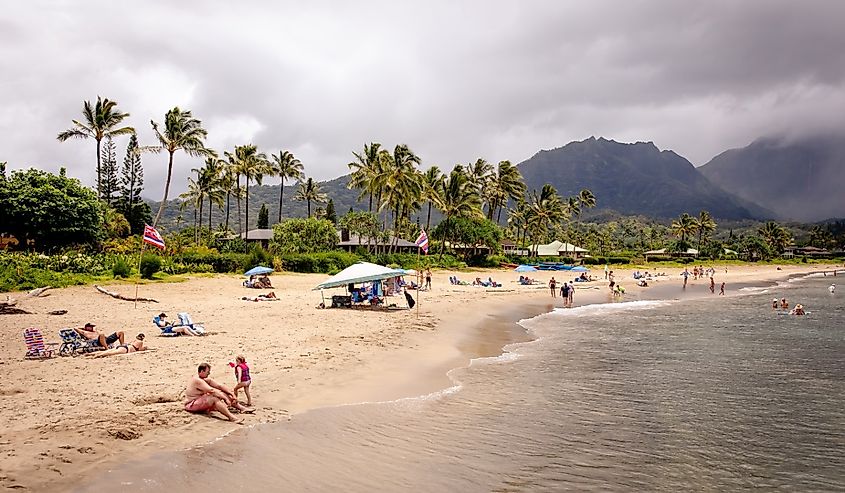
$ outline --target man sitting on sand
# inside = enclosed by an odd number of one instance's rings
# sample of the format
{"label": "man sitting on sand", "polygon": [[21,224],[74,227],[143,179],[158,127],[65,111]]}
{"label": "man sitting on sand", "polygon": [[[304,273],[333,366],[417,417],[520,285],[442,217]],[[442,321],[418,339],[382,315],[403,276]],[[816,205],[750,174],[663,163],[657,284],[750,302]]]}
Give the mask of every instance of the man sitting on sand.
{"label": "man sitting on sand", "polygon": [[84,328],[75,328],[74,330],[80,335],[89,340],[96,340],[102,349],[108,349],[108,346],[119,340],[120,344],[124,344],[124,332],[120,331],[114,332],[110,335],[106,336],[106,335],[94,329],[95,324],[89,322],[85,324]]}
{"label": "man sitting on sand", "polygon": [[229,406],[233,407],[242,412],[250,413],[254,411],[242,405],[235,398],[233,390],[211,379],[210,374],[211,366],[207,363],[201,363],[198,367],[198,374],[190,379],[186,388],[185,410],[192,413],[209,413],[217,410],[231,421],[239,424],[243,422],[243,418],[236,418],[229,410]]}
{"label": "man sitting on sand", "polygon": [[96,358],[109,357],[107,356],[126,354],[147,350],[148,349],[144,343],[145,336],[142,332],[136,336],[136,340],[129,344],[122,344],[115,347],[115,348],[93,353],[90,353],[90,356]]}

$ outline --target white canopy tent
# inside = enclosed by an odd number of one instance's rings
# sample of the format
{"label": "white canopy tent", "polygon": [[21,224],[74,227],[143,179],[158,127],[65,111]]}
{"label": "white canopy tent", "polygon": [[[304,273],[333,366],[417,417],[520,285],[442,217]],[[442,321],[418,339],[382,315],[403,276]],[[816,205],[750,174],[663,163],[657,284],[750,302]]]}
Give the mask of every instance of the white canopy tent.
{"label": "white canopy tent", "polygon": [[349,284],[354,284],[391,278],[404,275],[406,271],[399,269],[393,269],[375,264],[364,262],[359,262],[341,271],[322,283],[316,286],[313,290],[323,289],[346,286]]}

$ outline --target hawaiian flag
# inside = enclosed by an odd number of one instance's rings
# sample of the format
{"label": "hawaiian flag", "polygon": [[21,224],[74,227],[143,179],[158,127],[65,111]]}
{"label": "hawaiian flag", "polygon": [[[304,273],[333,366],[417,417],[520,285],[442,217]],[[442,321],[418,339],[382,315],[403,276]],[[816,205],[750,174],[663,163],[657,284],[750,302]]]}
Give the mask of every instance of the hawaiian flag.
{"label": "hawaiian flag", "polygon": [[165,244],[164,240],[157,230],[153,227],[145,224],[145,227],[143,237],[143,241],[156,247],[163,250],[165,249]]}
{"label": "hawaiian flag", "polygon": [[420,248],[427,254],[429,247],[428,237],[425,231],[421,229],[421,232],[417,239],[416,238],[415,244]]}

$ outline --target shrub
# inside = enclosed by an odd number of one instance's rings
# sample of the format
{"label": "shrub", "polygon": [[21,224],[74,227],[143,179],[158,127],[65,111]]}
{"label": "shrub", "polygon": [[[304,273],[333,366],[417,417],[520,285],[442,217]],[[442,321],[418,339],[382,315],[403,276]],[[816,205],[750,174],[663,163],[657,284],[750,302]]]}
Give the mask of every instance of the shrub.
{"label": "shrub", "polygon": [[152,279],[153,275],[160,270],[162,265],[162,261],[160,257],[156,255],[150,254],[145,254],[142,259],[140,265],[140,272],[142,277],[146,279]]}
{"label": "shrub", "polygon": [[112,273],[115,278],[123,278],[128,277],[131,273],[131,268],[129,264],[124,257],[118,257],[115,262],[112,268]]}
{"label": "shrub", "polygon": [[337,251],[331,252],[303,254],[290,254],[281,256],[280,260],[284,270],[293,272],[308,273],[324,273],[337,272],[358,262],[359,258],[355,254]]}
{"label": "shrub", "polygon": [[272,262],[273,259],[271,254],[259,246],[254,246],[249,254],[246,265],[243,266],[245,271],[257,266],[269,266]]}

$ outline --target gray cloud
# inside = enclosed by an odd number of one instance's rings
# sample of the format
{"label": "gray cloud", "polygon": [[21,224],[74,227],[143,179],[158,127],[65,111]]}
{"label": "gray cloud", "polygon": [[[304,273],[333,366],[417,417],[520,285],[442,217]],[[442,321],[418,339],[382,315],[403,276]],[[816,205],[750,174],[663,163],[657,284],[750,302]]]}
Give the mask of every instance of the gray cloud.
{"label": "gray cloud", "polygon": [[[580,2],[528,1],[520,2],[299,2],[147,2],[131,5],[118,2],[20,2],[6,7],[0,23],[0,139],[0,158],[14,168],[33,166],[54,171],[63,166],[87,183],[94,182],[94,142],[58,142],[54,137],[80,115],[82,101],[100,95],[118,101],[144,144],[153,144],[149,120],[161,121],[166,111],[176,105],[192,110],[209,130],[209,146],[222,151],[251,141],[268,153],[289,149],[302,160],[309,175],[325,180],[346,173],[351,154],[366,142],[407,143],[423,158],[424,166],[438,164],[443,168],[477,159],[522,161],[537,151],[596,134],[622,141],[651,140],[700,164],[727,148],[742,146],[763,135],[797,135],[843,128],[845,110],[845,3],[820,1]],[[144,156],[147,196],[160,196],[167,164],[164,155]],[[174,191],[178,193],[196,162],[180,154],[175,161]]]}

